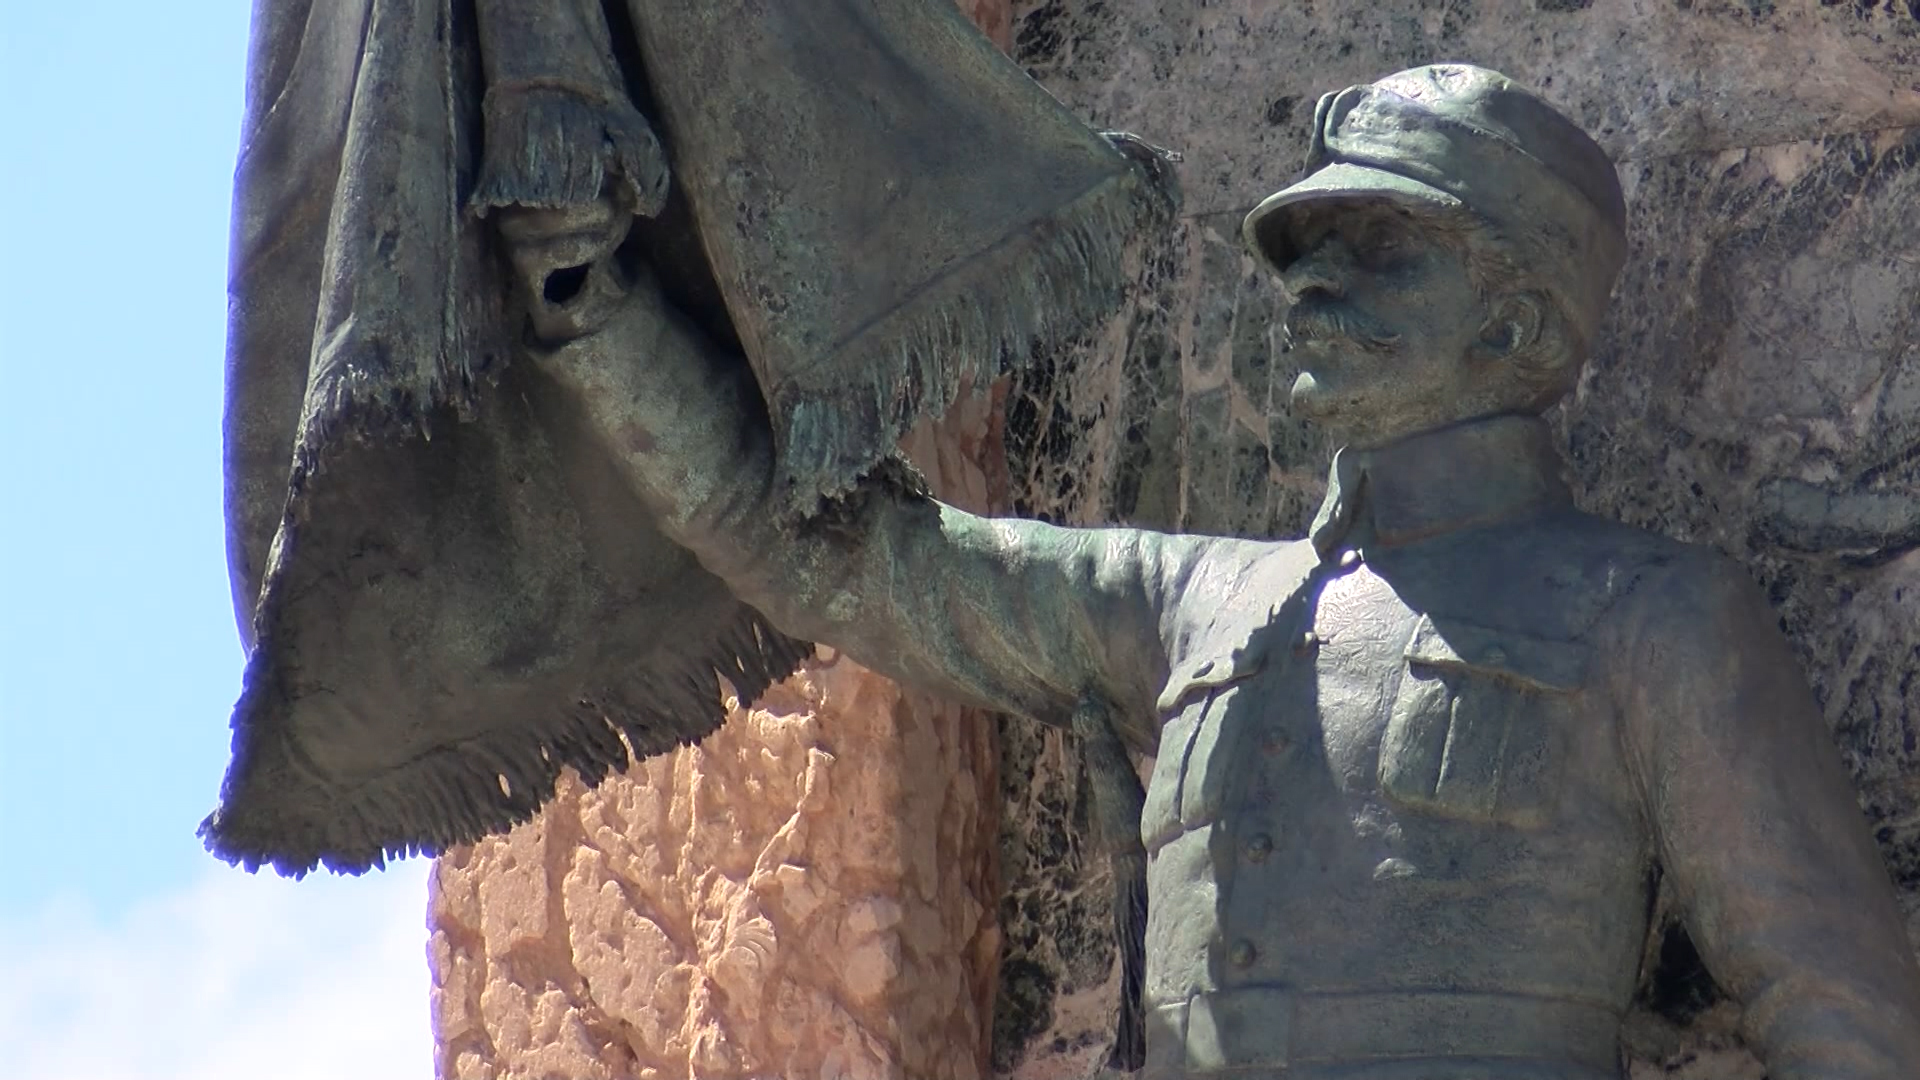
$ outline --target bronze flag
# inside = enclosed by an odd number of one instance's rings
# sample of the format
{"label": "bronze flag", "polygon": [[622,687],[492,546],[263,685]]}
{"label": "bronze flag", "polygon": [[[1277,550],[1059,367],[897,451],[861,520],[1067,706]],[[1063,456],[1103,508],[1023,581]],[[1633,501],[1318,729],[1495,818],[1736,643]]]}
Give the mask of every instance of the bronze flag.
{"label": "bronze flag", "polygon": [[234,204],[226,428],[229,561],[248,660],[221,803],[201,832],[223,858],[298,875],[322,864],[345,872],[475,839],[531,817],[569,765],[591,784],[629,761],[705,736],[723,719],[719,679],[749,701],[806,655],[659,532],[533,365],[515,358],[526,325],[488,209],[506,206],[571,207],[608,199],[633,212],[667,289],[716,339],[739,344],[769,403],[788,513],[807,514],[882,461],[916,416],[945,407],[968,377],[981,384],[1034,345],[1077,331],[1119,299],[1119,244],[1172,207],[1172,189],[1151,157],[1090,132],[986,41],[947,0],[547,0],[257,0]]}

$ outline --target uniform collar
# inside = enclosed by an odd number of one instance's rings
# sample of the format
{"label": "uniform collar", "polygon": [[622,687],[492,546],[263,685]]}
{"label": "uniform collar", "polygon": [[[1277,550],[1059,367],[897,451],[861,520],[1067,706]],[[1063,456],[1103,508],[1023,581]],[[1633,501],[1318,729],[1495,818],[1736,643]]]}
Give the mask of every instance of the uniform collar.
{"label": "uniform collar", "polygon": [[1453,425],[1371,449],[1343,448],[1334,455],[1327,495],[1308,535],[1324,560],[1343,548],[1395,546],[1467,528],[1498,523],[1572,502],[1547,424],[1537,416],[1501,416]]}

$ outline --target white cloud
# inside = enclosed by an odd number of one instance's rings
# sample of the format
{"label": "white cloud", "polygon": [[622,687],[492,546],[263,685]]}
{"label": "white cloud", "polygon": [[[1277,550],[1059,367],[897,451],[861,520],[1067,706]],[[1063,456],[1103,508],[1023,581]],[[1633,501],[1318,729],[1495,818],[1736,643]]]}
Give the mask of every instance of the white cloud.
{"label": "white cloud", "polygon": [[36,913],[0,918],[0,1072],[16,1080],[275,1080],[432,1080],[425,917],[427,861],[413,859],[383,873],[357,878],[310,877],[300,883],[212,867],[188,889],[136,901],[121,915],[107,920],[76,904],[51,904]]}

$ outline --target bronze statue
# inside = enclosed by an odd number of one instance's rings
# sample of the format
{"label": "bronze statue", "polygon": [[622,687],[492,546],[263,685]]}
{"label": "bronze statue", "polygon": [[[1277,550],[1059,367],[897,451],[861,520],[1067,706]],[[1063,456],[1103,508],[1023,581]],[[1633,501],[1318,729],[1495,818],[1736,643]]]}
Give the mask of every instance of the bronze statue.
{"label": "bronze statue", "polygon": [[1574,384],[1625,254],[1624,203],[1610,163],[1590,138],[1532,94],[1481,68],[1436,64],[1327,96],[1317,110],[1307,176],[1251,213],[1245,235],[1292,301],[1284,338],[1303,368],[1292,401],[1338,436],[1329,494],[1307,540],[1267,542],[981,519],[935,503],[883,471],[821,524],[796,532],[779,524],[772,444],[746,378],[642,277],[601,330],[552,344],[541,368],[566,390],[660,526],[783,632],[839,647],[878,670],[971,703],[1064,724],[1092,710],[1156,763],[1141,822],[1149,870],[1146,1064],[1153,1075],[1436,1080],[1599,1080],[1621,1076],[1619,1030],[1634,993],[1657,896],[1669,895],[1717,982],[1745,1007],[1744,1035],[1777,1080],[1895,1080],[1920,1075],[1920,979],[1886,875],[1775,618],[1740,568],[1711,553],[1577,512],[1541,414]]}
{"label": "bronze statue", "polygon": [[[1245,232],[1292,302],[1283,337],[1303,368],[1292,402],[1337,437],[1328,496],[1306,540],[1271,542],[981,519],[936,503],[885,452],[905,424],[1032,341],[1083,322],[1119,289],[1115,245],[1168,207],[1155,155],[1081,127],[942,2],[830,0],[802,4],[263,0],[258,6],[234,228],[234,326],[229,382],[229,515],[236,602],[251,652],[223,805],[202,829],[220,855],[297,874],[467,841],[533,814],[566,766],[588,779],[712,730],[716,671],[750,698],[823,641],[900,680],[1079,731],[1103,776],[1102,821],[1138,834],[1146,878],[1144,1059],[1152,1075],[1364,1080],[1601,1080],[1620,1076],[1619,1035],[1660,898],[1677,910],[1775,1080],[1909,1080],[1920,1073],[1920,981],[1890,886],[1793,660],[1743,571],[1715,555],[1577,512],[1541,414],[1574,385],[1625,254],[1625,207],[1609,160],[1576,126],[1498,74],[1457,64],[1420,68],[1322,99],[1305,179],[1260,204]],[[1123,746],[1156,759],[1143,799],[1130,784]],[[1127,1028],[1118,1057],[1131,1065],[1142,1031]]]}

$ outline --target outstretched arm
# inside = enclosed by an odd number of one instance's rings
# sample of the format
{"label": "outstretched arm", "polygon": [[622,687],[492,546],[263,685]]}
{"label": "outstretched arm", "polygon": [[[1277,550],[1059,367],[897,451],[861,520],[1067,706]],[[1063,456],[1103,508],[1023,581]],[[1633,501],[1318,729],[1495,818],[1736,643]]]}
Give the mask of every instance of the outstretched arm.
{"label": "outstretched arm", "polygon": [[1175,635],[1173,601],[1189,578],[1206,570],[1210,549],[1248,546],[1235,541],[1121,530],[1061,529],[1030,521],[984,519],[876,483],[857,495],[834,521],[796,529],[776,522],[771,441],[757,390],[737,358],[725,356],[642,280],[607,310],[603,324],[551,349],[541,366],[568,390],[641,499],[657,514],[664,529],[786,633],[835,646],[882,673],[973,703],[1064,724],[1080,697],[1094,691],[1106,697],[1138,738],[1168,671],[1168,643]]}
{"label": "outstretched arm", "polygon": [[1709,972],[1745,1007],[1743,1034],[1775,1080],[1902,1080],[1920,1075],[1920,975],[1888,877],[1810,694],[1768,608],[1738,568],[1716,562],[1707,572],[1653,592],[1661,595],[1630,628],[1632,685],[1627,691],[1629,748],[1638,764],[1664,867]]}

